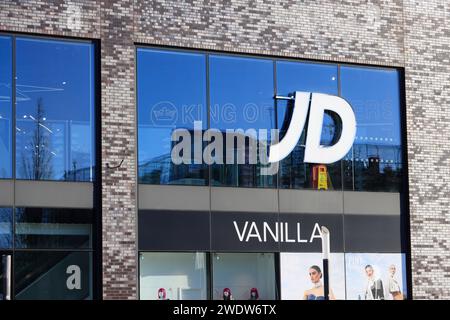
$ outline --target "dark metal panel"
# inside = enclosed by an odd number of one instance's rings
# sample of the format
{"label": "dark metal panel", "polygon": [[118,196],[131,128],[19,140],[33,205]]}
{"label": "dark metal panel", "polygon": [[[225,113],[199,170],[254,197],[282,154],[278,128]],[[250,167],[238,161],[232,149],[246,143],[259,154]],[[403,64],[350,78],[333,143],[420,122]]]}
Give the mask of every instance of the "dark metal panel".
{"label": "dark metal panel", "polygon": [[206,251],[210,250],[210,217],[209,212],[189,211],[160,211],[140,210],[138,218],[138,246],[140,251],[150,250],[159,251]]}
{"label": "dark metal panel", "polygon": [[377,253],[402,252],[401,225],[401,219],[399,215],[344,215],[345,225],[344,233],[345,237],[345,252]]}

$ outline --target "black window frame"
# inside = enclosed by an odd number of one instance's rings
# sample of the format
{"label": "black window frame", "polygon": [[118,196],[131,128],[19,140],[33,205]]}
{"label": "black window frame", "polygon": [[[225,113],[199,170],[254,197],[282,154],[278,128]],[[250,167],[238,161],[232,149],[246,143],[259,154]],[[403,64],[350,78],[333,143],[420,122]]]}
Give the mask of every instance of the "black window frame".
{"label": "black window frame", "polygon": [[[90,271],[92,278],[92,286],[91,291],[93,300],[103,300],[103,273],[102,256],[103,252],[102,241],[102,159],[102,131],[101,127],[102,111],[102,98],[101,93],[102,89],[101,64],[101,43],[100,39],[71,36],[51,35],[11,31],[0,31],[0,36],[10,37],[12,41],[12,108],[11,112],[12,116],[12,149],[11,153],[12,161],[12,171],[11,178],[5,179],[0,179],[2,181],[12,181],[15,190],[16,178],[16,136],[15,132],[16,122],[16,81],[15,77],[16,73],[16,38],[22,38],[39,39],[51,41],[61,41],[71,43],[75,42],[92,44],[93,48],[93,82],[94,98],[93,113],[94,117],[93,122],[94,127],[92,140],[94,161],[93,181],[78,181],[75,183],[87,184],[93,184],[93,206],[91,209],[93,213],[92,238],[92,247],[88,250],[72,249],[74,250],[58,249],[23,249],[15,248],[15,214],[16,207],[25,207],[23,206],[16,206],[15,200],[12,205],[7,207],[12,209],[13,215],[13,233],[12,248],[3,250],[11,253],[12,265],[11,272],[14,276],[14,260],[16,251],[71,251],[76,252],[83,251],[87,251],[91,252],[92,258],[92,268]],[[15,299],[15,277],[13,276],[11,282],[11,298]],[[44,180],[45,182],[56,183],[72,183],[72,181],[52,180]],[[77,209],[72,207],[67,207],[67,209]],[[23,180],[19,179],[19,181],[29,181]]]}

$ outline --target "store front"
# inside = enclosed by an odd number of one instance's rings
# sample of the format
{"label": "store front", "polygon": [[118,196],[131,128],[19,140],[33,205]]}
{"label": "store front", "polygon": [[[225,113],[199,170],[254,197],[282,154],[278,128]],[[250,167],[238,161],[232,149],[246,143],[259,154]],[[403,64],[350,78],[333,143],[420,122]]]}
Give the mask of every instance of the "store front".
{"label": "store front", "polygon": [[[408,296],[406,259],[408,251],[405,224],[405,196],[402,123],[401,72],[396,69],[192,51],[137,47],[137,84],[139,209],[138,220],[139,284],[141,299],[224,299],[230,295],[235,299],[320,299],[322,263],[320,226],[326,226],[331,231],[331,251],[330,284],[335,299],[402,299]],[[312,125],[318,105],[314,99],[325,96],[350,106],[356,120],[356,131],[351,144],[340,160],[315,164],[306,160],[312,151],[308,146],[316,128]],[[293,149],[278,163],[269,163],[266,158],[269,149],[289,135],[298,100],[302,93],[309,93],[304,128]],[[334,148],[348,131],[340,109],[324,111],[319,132],[320,146]]]}
{"label": "store front", "polygon": [[94,270],[98,270],[99,260],[95,253],[99,243],[96,228],[100,214],[93,200],[101,194],[94,194],[96,153],[97,149],[95,137],[96,115],[95,44],[90,41],[19,35],[5,33],[0,35],[0,256],[1,260],[0,273],[1,290],[0,299],[33,300],[78,300],[94,298]]}
{"label": "store front", "polygon": [[[308,267],[322,265],[320,225],[326,225],[331,231],[332,268],[331,283],[337,299],[364,299],[356,286],[364,284],[366,280],[362,276],[367,265],[375,264],[380,278],[384,277],[388,280],[390,266],[395,264],[402,288],[402,292],[406,291],[405,257],[402,253],[399,219],[391,216],[320,214],[233,213],[227,212],[201,212],[141,211],[139,221],[140,281],[142,299],[156,299],[158,290],[163,288],[168,299],[222,299],[223,290],[228,287],[236,299],[250,299],[251,288],[256,288],[261,299],[300,299],[309,286]],[[390,299],[387,290],[385,299]],[[346,288],[355,292],[346,292]]]}

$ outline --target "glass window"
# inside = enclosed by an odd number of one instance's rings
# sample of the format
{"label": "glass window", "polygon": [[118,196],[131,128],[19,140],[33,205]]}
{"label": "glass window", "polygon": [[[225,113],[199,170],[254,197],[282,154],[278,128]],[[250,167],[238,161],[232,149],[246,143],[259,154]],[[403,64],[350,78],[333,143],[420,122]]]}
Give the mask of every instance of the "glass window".
{"label": "glass window", "polygon": [[[338,86],[337,65],[303,63],[280,61],[276,63],[277,73],[277,94],[283,96],[293,95],[295,91],[322,93],[336,95],[338,94]],[[306,133],[306,124],[301,137],[301,138],[290,155],[281,161],[279,170],[280,182],[280,188],[312,188],[315,186],[314,181],[315,172],[320,168],[324,168],[327,175],[327,189],[342,189],[341,176],[341,161],[326,165],[303,163],[305,149]],[[282,100],[277,100],[278,127],[280,130],[280,139],[282,139],[288,128],[293,110],[293,105],[292,101]],[[321,145],[331,145],[338,130],[331,114],[325,112],[321,140]]]}
{"label": "glass window", "polygon": [[16,100],[17,104],[16,115],[16,175],[18,179],[42,180],[93,181],[94,153],[94,46],[88,43],[22,38],[16,38]]}
{"label": "glass window", "polygon": [[356,114],[357,132],[353,147],[345,159],[344,172],[345,190],[376,191],[401,191],[402,159],[400,116],[399,75],[397,70],[354,67],[341,67],[341,89],[342,95],[352,106]]}
{"label": "glass window", "polygon": [[[198,130],[200,135],[207,127],[206,100],[206,55],[180,52],[162,51],[138,48],[137,53],[137,97],[138,119],[138,146],[139,182],[151,184],[169,184],[206,185],[208,181],[208,168],[201,160],[193,158],[194,148],[191,148],[191,155],[187,157],[190,163],[174,164],[171,157],[172,148],[177,141],[172,141],[171,137],[175,129],[186,129],[191,135],[190,145],[194,142],[193,133],[195,121],[201,122]],[[200,148],[202,143],[200,139]]]}
{"label": "glass window", "polygon": [[206,286],[206,261],[205,254],[197,252],[187,253],[148,252],[140,254],[140,300],[203,300],[207,299]]}
{"label": "glass window", "polygon": [[275,264],[273,253],[215,253],[212,258],[213,260],[213,299],[218,300],[222,300],[226,298],[227,292],[236,300],[250,300],[252,297],[252,292],[257,292],[257,298],[264,300],[271,300],[276,299]]}
{"label": "glass window", "polygon": [[[343,190],[358,190],[399,192],[401,184],[402,156],[401,152],[399,72],[394,69],[387,69],[289,61],[226,55],[181,52],[139,48],[137,52],[138,120],[139,182],[153,184],[174,184],[207,185],[210,178],[212,186],[253,187],[276,187],[278,178],[280,188]],[[267,165],[268,146],[277,139],[270,129],[279,129],[279,141],[283,138],[289,126],[294,104],[292,100],[274,100],[275,88],[278,95],[288,96],[297,91],[340,95],[349,102],[355,112],[357,125],[356,139],[350,152],[343,160],[330,164],[312,164],[303,162],[305,152],[306,126],[294,150],[278,164]],[[337,115],[331,111],[325,111],[320,144],[327,146],[333,145],[340,138],[341,125]],[[212,136],[205,135],[205,129],[213,129]],[[174,155],[183,159],[174,163]],[[186,135],[176,135],[182,130]],[[209,154],[213,159],[204,160]]]}
{"label": "glass window", "polygon": [[[262,187],[276,187],[276,175],[265,175],[261,174],[262,167],[259,152],[258,138],[270,146],[271,139],[270,130],[275,128],[275,121],[273,71],[273,60],[244,58],[227,56],[210,56],[209,60],[210,86],[210,118],[211,128],[219,129],[224,134],[228,129],[236,131],[235,135],[227,135],[223,140],[225,152],[223,156],[224,160],[231,155],[235,160],[235,164],[226,163],[212,165],[212,184],[217,186]],[[260,129],[266,129],[267,133],[262,135]],[[237,164],[242,153],[241,159],[244,164]],[[228,144],[228,139],[232,139],[232,143]],[[244,132],[236,132],[241,128]],[[239,144],[240,139],[246,139]],[[257,160],[252,162],[252,157]]]}
{"label": "glass window", "polygon": [[[323,275],[323,259],[321,253],[280,253],[280,271],[282,300],[324,300]],[[331,253],[329,261],[329,277],[330,299],[345,300],[345,282],[344,257],[344,253]]]}
{"label": "glass window", "polygon": [[12,178],[12,42],[10,37],[4,37],[0,36],[0,178]]}
{"label": "glass window", "polygon": [[41,249],[54,248],[92,248],[92,210],[84,209],[53,209],[31,208],[16,208],[15,231],[15,244],[16,248],[37,248]]}
{"label": "glass window", "polygon": [[12,246],[12,209],[10,208],[0,208],[0,249],[11,248]]}
{"label": "glass window", "polygon": [[15,299],[22,300],[73,300],[92,299],[92,254],[88,252],[80,252],[34,251],[30,252],[16,251],[14,255],[14,273]]}
{"label": "glass window", "polygon": [[346,275],[347,300],[403,300],[408,298],[406,272],[406,262],[405,255],[400,253],[390,253],[386,254],[374,253],[345,253]]}

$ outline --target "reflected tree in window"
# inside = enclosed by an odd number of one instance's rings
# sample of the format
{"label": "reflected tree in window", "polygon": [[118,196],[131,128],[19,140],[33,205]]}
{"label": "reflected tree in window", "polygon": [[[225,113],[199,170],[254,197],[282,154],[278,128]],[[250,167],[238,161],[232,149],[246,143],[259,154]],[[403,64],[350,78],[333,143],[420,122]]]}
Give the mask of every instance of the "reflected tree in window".
{"label": "reflected tree in window", "polygon": [[21,159],[21,176],[26,179],[37,180],[51,179],[53,172],[52,165],[51,142],[47,134],[53,132],[44,124],[45,118],[45,112],[42,98],[39,98],[37,104],[36,118],[30,115],[30,120],[34,122],[34,126],[33,132],[25,148],[22,152]]}
{"label": "reflected tree in window", "polygon": [[94,142],[94,109],[95,103],[94,86],[95,82],[94,71],[94,47],[91,43],[25,38],[16,38],[16,84],[15,88],[16,104],[16,178],[21,179],[77,181],[92,181],[95,161]]}

